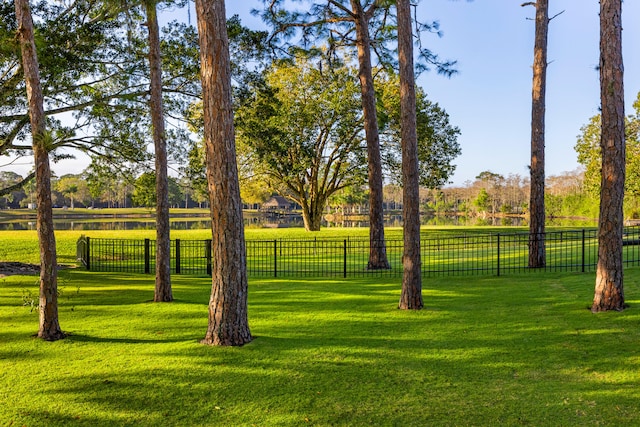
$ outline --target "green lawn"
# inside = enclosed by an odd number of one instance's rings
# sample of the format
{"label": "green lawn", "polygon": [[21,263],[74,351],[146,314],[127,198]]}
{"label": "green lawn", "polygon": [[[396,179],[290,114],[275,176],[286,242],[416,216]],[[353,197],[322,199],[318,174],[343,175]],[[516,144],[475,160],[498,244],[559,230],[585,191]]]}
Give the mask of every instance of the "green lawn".
{"label": "green lawn", "polygon": [[[0,277],[0,426],[116,425],[181,426],[285,426],[564,425],[640,425],[640,268],[629,268],[625,275],[625,292],[630,308],[621,313],[592,314],[587,308],[593,297],[594,274],[541,273],[498,277],[429,278],[424,280],[425,311],[407,312],[396,310],[400,292],[400,278],[336,279],[251,279],[249,290],[249,321],[255,341],[241,348],[214,348],[198,344],[206,330],[210,281],[209,277],[173,276],[174,303],[153,304],[153,276],[88,272],[78,269],[60,271],[60,324],[69,337],[54,343],[34,339],[39,317],[30,304],[37,302],[38,289],[36,276]],[[0,232],[0,261],[38,262],[36,234],[30,231]],[[75,241],[82,232],[56,232],[60,263],[71,264],[75,261]],[[247,230],[248,238],[308,237],[296,230]],[[209,230],[172,232],[172,238],[205,239]],[[126,231],[128,238],[154,238],[154,231]],[[91,237],[119,237],[117,232],[90,232]],[[346,235],[366,235],[367,230],[339,230]],[[316,236],[334,236],[337,230],[324,230]],[[449,233],[448,229],[425,232]]]}
{"label": "green lawn", "polygon": [[400,292],[399,280],[381,279],[319,280],[301,279],[251,281],[249,297],[250,328],[256,340],[241,348],[214,348],[198,344],[206,329],[210,279],[179,276],[173,278],[175,303],[152,304],[153,278],[142,275],[109,274],[70,270],[61,273],[60,323],[70,337],[54,343],[34,339],[39,317],[22,302],[37,294],[36,277],[14,276],[0,279],[0,426],[116,425],[181,426],[289,426],[560,425],[640,425],[640,329],[639,296],[640,268],[626,272],[626,295],[631,307],[622,313],[593,314],[589,311],[594,281],[593,275],[547,274],[484,278],[427,279],[424,284],[425,311],[407,312],[396,310]]}

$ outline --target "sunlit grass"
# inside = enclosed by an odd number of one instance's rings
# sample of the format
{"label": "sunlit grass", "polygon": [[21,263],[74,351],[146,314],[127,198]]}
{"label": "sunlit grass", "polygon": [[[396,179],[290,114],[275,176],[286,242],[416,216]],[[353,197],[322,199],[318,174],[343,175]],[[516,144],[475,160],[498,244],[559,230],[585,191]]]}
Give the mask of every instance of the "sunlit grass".
{"label": "sunlit grass", "polygon": [[[262,275],[272,275],[276,258],[280,272],[287,273],[317,275],[319,271],[328,271],[341,276],[344,269],[344,245],[348,246],[346,270],[355,274],[366,272],[368,228],[327,228],[311,233],[298,228],[287,229],[246,229],[246,239],[253,242],[249,246],[248,255],[251,274]],[[423,269],[427,275],[452,274],[502,274],[527,269],[528,243],[526,231],[521,228],[506,229],[501,227],[424,227],[423,232],[422,257]],[[557,234],[549,234],[547,245],[547,259],[549,267],[563,270],[591,270],[595,264],[596,248],[597,243],[593,235],[587,235],[585,242],[581,247],[580,232],[566,234],[571,238],[559,239]],[[105,238],[127,239],[143,244],[144,239],[155,240],[155,230],[101,230],[83,231],[68,230],[56,232],[59,264],[76,264],[76,242],[81,235],[87,235],[94,239]],[[0,246],[0,261],[39,262],[36,231],[0,231],[0,237],[4,244]],[[393,269],[401,266],[402,244],[402,228],[388,228],[386,232],[388,257]],[[186,248],[195,248],[197,242],[212,238],[209,229],[171,231],[171,238],[184,240]],[[113,263],[112,251],[127,251],[116,244],[112,248],[108,244],[93,251],[93,268],[100,268],[101,263]],[[135,271],[134,264],[142,271],[144,262],[142,255],[131,254],[124,256],[128,263],[113,265],[102,269],[113,270]],[[204,250],[189,249],[194,265],[186,268],[206,270]],[[625,260],[638,260],[638,246],[625,246]],[[318,240],[319,256],[315,252],[314,240]],[[502,242],[499,251],[496,242],[499,234]],[[131,251],[143,250],[131,244]],[[272,242],[280,249],[276,250]]]}
{"label": "sunlit grass", "polygon": [[[155,239],[156,235],[155,230],[92,230],[88,231],[66,230],[55,231],[59,263],[64,264],[75,264],[76,256],[76,242],[80,236],[87,235],[93,238],[148,239]],[[18,261],[38,264],[39,258],[37,235],[35,230],[18,230],[16,231],[0,231],[0,261]],[[337,236],[341,238],[356,237],[368,237],[368,229],[357,228],[349,229],[324,229],[318,232],[310,233],[302,229],[247,229],[245,233],[246,239],[263,240],[286,239],[333,238]],[[171,239],[200,240],[211,239],[211,229],[199,229],[195,230],[171,230]],[[387,229],[387,236],[401,236],[402,230],[398,228]]]}
{"label": "sunlit grass", "polygon": [[587,309],[593,295],[593,274],[549,274],[479,278],[475,277],[428,279],[424,283],[425,309],[416,313],[396,310],[401,287],[398,279],[307,280],[295,279],[251,280],[249,292],[249,321],[255,341],[241,348],[211,348],[198,343],[206,331],[210,278],[173,277],[174,303],[153,304],[153,277],[141,275],[109,274],[70,270],[61,272],[60,323],[70,336],[56,343],[43,342],[32,337],[37,328],[37,314],[22,304],[24,296],[37,294],[36,277],[16,276],[0,279],[0,425],[150,425],[272,426],[435,425],[640,425],[640,356],[639,269],[627,269],[624,288],[631,307],[622,313],[593,314]]}

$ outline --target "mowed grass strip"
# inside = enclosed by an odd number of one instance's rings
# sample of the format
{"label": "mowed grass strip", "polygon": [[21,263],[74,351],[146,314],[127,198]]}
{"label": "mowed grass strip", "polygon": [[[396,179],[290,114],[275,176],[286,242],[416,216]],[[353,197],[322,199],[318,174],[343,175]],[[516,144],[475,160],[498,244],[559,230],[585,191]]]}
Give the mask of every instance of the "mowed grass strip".
{"label": "mowed grass strip", "polygon": [[424,281],[425,310],[414,312],[396,310],[400,289],[400,280],[379,279],[320,280],[303,279],[251,280],[249,292],[249,321],[255,341],[241,348],[215,348],[198,344],[206,329],[210,278],[173,277],[174,303],[152,303],[153,277],[142,275],[93,273],[77,269],[60,272],[60,323],[69,336],[53,344],[33,338],[39,318],[22,301],[38,294],[35,276],[13,276],[0,279],[0,425],[49,426],[53,425],[234,426],[314,426],[535,425],[640,425],[640,330],[639,295],[640,269],[627,269],[624,288],[631,307],[622,313],[593,314],[588,310],[593,294],[593,274],[546,274],[480,278],[475,277],[430,279]]}
{"label": "mowed grass strip", "polygon": [[[277,275],[300,276],[342,276],[346,266],[348,276],[365,274],[368,255],[368,229],[325,228],[319,232],[310,233],[300,229],[246,229],[249,274],[253,277],[272,277],[277,264]],[[423,270],[426,276],[454,274],[496,274],[500,266],[500,274],[526,270],[528,240],[525,228],[483,227],[425,227],[422,231]],[[76,264],[76,241],[85,233],[92,238],[92,269],[101,271],[144,272],[144,239],[155,240],[155,230],[87,231],[56,231],[59,264],[70,265]],[[580,270],[581,264],[588,270],[593,268],[596,251],[596,241],[591,237],[581,247],[580,232],[574,230],[566,234],[572,238],[558,239],[558,233],[550,234],[547,244],[548,267],[558,270]],[[211,238],[211,230],[172,230],[172,239],[182,239],[181,273],[188,274],[206,272],[204,241]],[[0,261],[39,262],[37,236],[35,231],[0,231]],[[401,275],[402,228],[386,229],[388,258],[394,270],[383,274]],[[625,260],[638,260],[638,246],[625,246]],[[155,256],[152,241],[150,255],[150,271],[154,269]],[[501,245],[499,251],[497,233],[501,234]],[[344,257],[346,248],[346,264]]]}

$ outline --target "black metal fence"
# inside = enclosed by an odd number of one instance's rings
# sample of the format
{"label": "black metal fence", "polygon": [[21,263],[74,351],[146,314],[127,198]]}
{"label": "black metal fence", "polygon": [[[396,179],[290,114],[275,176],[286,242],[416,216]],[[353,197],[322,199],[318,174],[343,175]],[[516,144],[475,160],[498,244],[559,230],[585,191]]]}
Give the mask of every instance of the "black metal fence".
{"label": "black metal fence", "polygon": [[[548,232],[544,234],[546,253],[546,267],[528,268],[529,232],[453,235],[425,235],[421,240],[422,270],[424,276],[483,275],[497,275],[524,272],[550,271],[585,272],[594,270],[597,262],[597,235],[594,229],[581,229]],[[387,270],[367,270],[370,248],[369,238],[351,238],[344,239],[319,238],[299,240],[247,240],[247,269],[250,277],[290,277],[294,276],[325,277],[402,276],[402,239],[386,239],[386,252],[391,268]],[[88,270],[110,272],[155,273],[155,241],[150,239],[141,240],[92,238],[83,236],[77,242],[78,259]],[[172,270],[175,274],[211,275],[213,259],[211,240],[173,240],[171,244]],[[640,265],[640,227],[626,227],[624,234],[624,265]]]}

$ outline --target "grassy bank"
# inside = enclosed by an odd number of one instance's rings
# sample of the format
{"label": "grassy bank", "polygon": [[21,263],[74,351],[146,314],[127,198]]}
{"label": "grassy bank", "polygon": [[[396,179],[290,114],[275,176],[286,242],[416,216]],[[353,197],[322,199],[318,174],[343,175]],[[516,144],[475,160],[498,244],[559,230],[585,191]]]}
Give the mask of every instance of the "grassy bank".
{"label": "grassy bank", "polygon": [[[625,294],[631,307],[622,313],[593,314],[587,309],[593,297],[594,275],[541,273],[533,275],[424,279],[425,310],[407,313],[396,309],[400,293],[400,279],[384,278],[337,280],[296,278],[250,280],[249,319],[254,341],[242,348],[211,348],[198,344],[206,330],[210,280],[206,277],[173,276],[174,303],[153,304],[153,276],[87,272],[77,268],[60,272],[60,324],[69,337],[53,344],[32,338],[38,327],[36,276],[0,277],[0,426],[107,426],[114,425],[175,426],[285,426],[564,425],[640,425],[640,312],[640,268],[629,268],[625,274]],[[32,231],[0,231],[0,261],[38,262],[36,233]],[[60,231],[56,233],[60,263],[75,262],[75,242],[82,232]],[[247,238],[309,237],[302,230],[247,230]],[[154,238],[154,230],[121,232],[105,231],[89,232],[92,237]],[[367,235],[367,229],[343,230],[324,229],[318,236]],[[203,239],[210,236],[209,230],[172,232],[172,238]],[[457,229],[426,230],[435,233],[461,232]],[[388,235],[400,235],[401,229],[390,229]]]}
{"label": "grassy bank", "polygon": [[[110,231],[106,230],[84,231],[64,230],[55,232],[58,253],[59,263],[64,264],[75,264],[76,254],[76,242],[81,235],[87,235],[96,238],[156,239],[155,230],[124,230]],[[39,263],[39,254],[36,230],[19,230],[17,231],[0,231],[0,238],[2,242],[0,246],[0,261],[17,261],[35,263]],[[267,240],[284,238],[291,239],[306,239],[316,237],[334,237],[338,235],[345,238],[349,236],[368,236],[368,229],[363,228],[337,229],[326,228],[318,232],[311,233],[299,228],[292,228],[288,229],[246,229],[245,234],[247,239],[263,239]],[[171,230],[171,239],[211,239],[211,230],[207,229],[199,230]],[[402,230],[398,228],[391,228],[386,231],[387,236],[401,236]],[[451,227],[444,230],[455,230]]]}
{"label": "grassy bank", "polygon": [[401,283],[384,279],[339,281],[315,280],[263,280],[250,282],[249,305],[250,327],[256,340],[242,348],[211,348],[198,344],[205,331],[210,282],[209,278],[174,277],[174,304],[152,304],[153,279],[147,276],[64,271],[61,276],[60,326],[72,335],[62,341],[50,343],[31,338],[37,327],[37,314],[22,302],[38,292],[35,277],[15,276],[0,279],[0,425],[48,426],[53,425],[94,425],[329,426],[378,425],[382,426],[471,425],[640,425],[640,356],[637,349],[640,338],[639,293],[640,269],[627,270],[626,289],[631,308],[624,312],[593,315],[587,309],[593,293],[593,275],[543,275],[494,278],[432,279],[425,281],[425,310],[416,313],[396,310]]}
{"label": "grassy bank", "polygon": [[[74,264],[76,259],[76,242],[81,235],[86,235],[97,238],[155,239],[155,230],[91,230],[87,231],[67,230],[56,230],[56,235],[59,263],[64,264]],[[340,238],[359,237],[365,238],[369,236],[369,228],[324,228],[317,232],[308,232],[301,228],[292,228],[260,229],[246,228],[245,233],[246,239],[263,240],[286,239]],[[34,230],[0,231],[0,261],[17,261],[35,263],[39,262],[37,235],[35,229]],[[423,228],[423,236],[430,237],[441,235],[458,236],[464,234],[483,234],[495,232],[506,233],[527,231],[522,227],[477,227],[446,226]],[[211,232],[209,229],[171,230],[171,239],[199,240],[211,239]],[[385,231],[385,236],[390,239],[402,239],[402,227],[387,227]]]}

